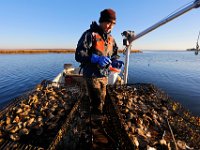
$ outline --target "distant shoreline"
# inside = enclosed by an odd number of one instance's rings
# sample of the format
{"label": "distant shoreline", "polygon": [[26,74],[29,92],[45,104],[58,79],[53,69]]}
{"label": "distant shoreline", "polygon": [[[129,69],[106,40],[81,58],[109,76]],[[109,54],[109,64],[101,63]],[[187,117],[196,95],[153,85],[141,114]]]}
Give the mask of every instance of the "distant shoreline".
{"label": "distant shoreline", "polygon": [[[75,49],[0,49],[0,54],[35,54],[50,53],[75,53]],[[142,53],[142,51],[138,50],[131,50],[131,53]],[[119,50],[119,53],[122,53],[123,51],[124,50]]]}
{"label": "distant shoreline", "polygon": [[196,51],[196,48],[189,48],[191,49],[186,49],[186,51]]}

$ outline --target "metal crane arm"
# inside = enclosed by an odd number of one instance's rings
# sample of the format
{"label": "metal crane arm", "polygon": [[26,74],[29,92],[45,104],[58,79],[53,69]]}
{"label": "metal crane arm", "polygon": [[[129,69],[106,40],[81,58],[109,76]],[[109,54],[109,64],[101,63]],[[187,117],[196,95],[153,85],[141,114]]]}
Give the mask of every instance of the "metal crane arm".
{"label": "metal crane arm", "polygon": [[135,40],[154,30],[159,27],[174,19],[187,12],[194,8],[196,8],[200,7],[200,0],[195,0],[194,2],[186,7],[164,19],[153,25],[140,33],[136,35],[135,36],[133,31],[124,31],[122,34],[125,38],[123,42],[123,43],[126,47],[125,46],[126,52],[125,64],[124,71],[124,84],[127,84],[128,74],[129,58],[130,51],[131,47],[131,43]]}

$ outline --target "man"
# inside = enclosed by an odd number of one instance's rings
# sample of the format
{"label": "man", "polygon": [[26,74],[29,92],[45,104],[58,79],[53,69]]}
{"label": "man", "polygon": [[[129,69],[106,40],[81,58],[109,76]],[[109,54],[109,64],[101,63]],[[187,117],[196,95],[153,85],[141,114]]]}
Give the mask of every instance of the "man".
{"label": "man", "polygon": [[[114,10],[110,9],[103,9],[105,10],[101,11],[99,21],[99,25],[95,22],[94,22],[90,25],[90,29],[86,30],[81,37],[77,45],[75,56],[76,61],[81,63],[81,67],[83,70],[83,75],[86,80],[87,87],[92,107],[92,113],[97,114],[102,114],[105,101],[106,91],[106,86],[108,82],[108,79],[109,67],[114,61],[116,65],[117,52],[118,48],[116,43],[114,39],[110,34],[112,30],[116,23],[116,14]],[[121,64],[121,62],[118,63]]]}

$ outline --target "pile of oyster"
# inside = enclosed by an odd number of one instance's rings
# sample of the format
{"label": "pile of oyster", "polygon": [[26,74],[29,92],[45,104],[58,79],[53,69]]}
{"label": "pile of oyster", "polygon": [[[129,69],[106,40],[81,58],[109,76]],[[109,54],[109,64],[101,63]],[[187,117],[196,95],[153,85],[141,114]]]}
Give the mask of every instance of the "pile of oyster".
{"label": "pile of oyster", "polygon": [[9,109],[0,119],[0,143],[5,139],[10,139],[14,141],[19,141],[21,137],[25,137],[31,134],[39,136],[45,132],[51,131],[58,128],[58,123],[62,118],[68,114],[75,103],[76,99],[73,95],[79,96],[80,90],[76,88],[67,89],[63,87],[46,86],[38,85],[36,89],[26,98],[22,99],[19,103]]}
{"label": "pile of oyster", "polygon": [[150,84],[137,84],[135,85],[125,86],[109,87],[109,94],[120,119],[121,124],[124,130],[128,136],[135,149],[146,149],[150,150],[163,149],[200,149],[200,117],[193,116],[178,103],[171,100],[165,93],[158,89],[154,86]]}

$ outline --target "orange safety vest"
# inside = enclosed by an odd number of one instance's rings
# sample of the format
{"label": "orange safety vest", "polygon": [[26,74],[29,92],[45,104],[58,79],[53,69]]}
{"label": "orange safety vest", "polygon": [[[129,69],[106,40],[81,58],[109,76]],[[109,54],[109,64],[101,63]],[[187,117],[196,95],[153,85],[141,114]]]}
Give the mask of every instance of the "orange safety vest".
{"label": "orange safety vest", "polygon": [[100,52],[102,55],[107,56],[111,56],[113,51],[113,47],[114,41],[113,37],[110,35],[108,37],[107,41],[104,41],[102,37],[97,33],[94,33],[93,31],[93,41],[92,45],[93,43],[92,48],[96,50],[98,51],[96,52]]}

